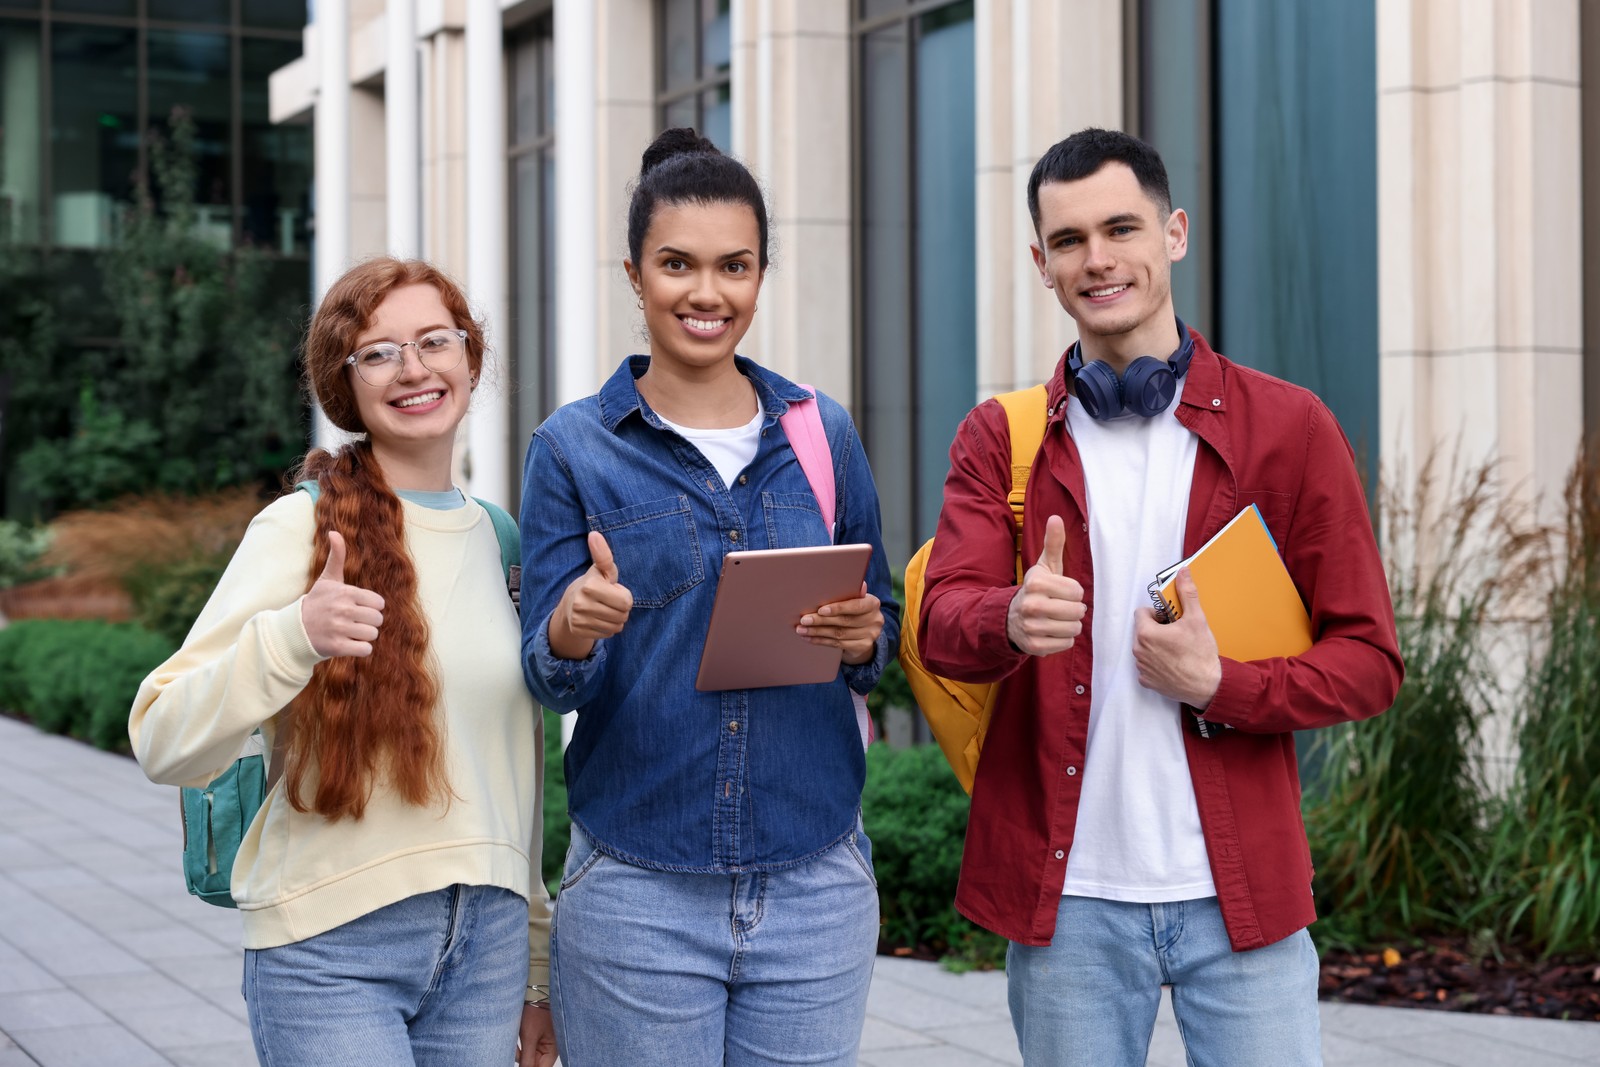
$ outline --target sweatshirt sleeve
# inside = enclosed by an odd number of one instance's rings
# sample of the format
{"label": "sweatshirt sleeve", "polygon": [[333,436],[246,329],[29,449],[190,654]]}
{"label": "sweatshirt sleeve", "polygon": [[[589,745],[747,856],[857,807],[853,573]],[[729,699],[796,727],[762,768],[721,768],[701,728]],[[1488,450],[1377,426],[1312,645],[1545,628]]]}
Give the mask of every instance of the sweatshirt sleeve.
{"label": "sweatshirt sleeve", "polygon": [[180,786],[205,786],[232,764],[247,737],[303,691],[318,660],[300,618],[300,599],[306,587],[314,526],[313,503],[306,493],[292,493],[271,504],[253,519],[236,552],[181,648],[142,682],[130,711],[129,734],[133,752],[151,781]]}

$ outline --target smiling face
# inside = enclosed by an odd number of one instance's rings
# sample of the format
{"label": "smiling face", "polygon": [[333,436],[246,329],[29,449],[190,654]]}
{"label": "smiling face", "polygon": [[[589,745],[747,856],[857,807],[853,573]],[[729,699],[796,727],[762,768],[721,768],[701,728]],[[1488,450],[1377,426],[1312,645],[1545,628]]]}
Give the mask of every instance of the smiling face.
{"label": "smiling face", "polygon": [[1163,354],[1173,349],[1174,320],[1170,284],[1171,264],[1182,258],[1187,248],[1187,217],[1180,208],[1166,216],[1142,188],[1130,167],[1113,161],[1086,178],[1068,182],[1046,182],[1039,187],[1039,243],[1031,245],[1034,262],[1046,287],[1053,289],[1062,307],[1076,321],[1087,359],[1101,358],[1120,365],[1141,354]]}
{"label": "smiling face", "polygon": [[[440,373],[424,365],[413,343],[401,349],[405,361],[397,379],[387,385],[375,386],[363,380],[352,366],[345,369],[361,422],[371,438],[375,454],[434,448],[450,449],[456,429],[470,404],[473,377],[481,363],[481,353],[472,352],[468,341],[468,350],[452,369]],[[355,352],[377,341],[414,342],[433,332],[459,327],[432,284],[412,284],[394,288],[375,310],[351,349]]]}
{"label": "smiling face", "polygon": [[686,370],[710,369],[730,361],[752,321],[763,277],[758,258],[760,237],[756,216],[746,204],[733,202],[661,204],[655,212],[641,245],[640,262],[625,263],[634,290],[642,299],[652,359]]}

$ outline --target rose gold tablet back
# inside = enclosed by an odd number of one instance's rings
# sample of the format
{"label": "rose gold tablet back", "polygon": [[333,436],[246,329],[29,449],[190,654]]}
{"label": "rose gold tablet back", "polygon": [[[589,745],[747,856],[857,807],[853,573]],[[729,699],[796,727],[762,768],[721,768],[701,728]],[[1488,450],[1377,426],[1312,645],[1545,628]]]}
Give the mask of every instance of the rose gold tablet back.
{"label": "rose gold tablet back", "polygon": [[725,556],[695,688],[706,691],[820,683],[832,680],[840,669],[841,651],[836,648],[812,644],[793,632],[802,616],[829,602],[858,598],[871,554],[871,545],[852,544],[804,548],[730,552]]}

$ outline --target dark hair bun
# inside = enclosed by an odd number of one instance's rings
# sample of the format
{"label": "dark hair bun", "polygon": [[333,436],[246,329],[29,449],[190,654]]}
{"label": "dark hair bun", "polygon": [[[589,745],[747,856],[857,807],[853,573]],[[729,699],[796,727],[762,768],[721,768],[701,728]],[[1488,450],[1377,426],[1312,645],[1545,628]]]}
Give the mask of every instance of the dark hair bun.
{"label": "dark hair bun", "polygon": [[642,176],[669,159],[679,155],[698,154],[721,154],[716,145],[708,139],[701,136],[691,127],[679,127],[666,129],[647,147],[643,154],[640,172]]}

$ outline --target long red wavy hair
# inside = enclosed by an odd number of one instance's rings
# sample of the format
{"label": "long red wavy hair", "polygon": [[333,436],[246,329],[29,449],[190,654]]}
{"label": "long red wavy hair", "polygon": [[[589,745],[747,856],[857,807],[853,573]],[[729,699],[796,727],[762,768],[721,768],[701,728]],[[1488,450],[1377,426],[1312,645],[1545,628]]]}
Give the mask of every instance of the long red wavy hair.
{"label": "long red wavy hair", "polygon": [[[327,532],[338,530],[346,543],[345,581],[379,593],[385,600],[383,629],[369,657],[336,657],[318,663],[306,688],[289,706],[284,780],[287,798],[297,811],[314,811],[331,820],[361,817],[380,777],[406,802],[423,807],[451,799],[440,726],[434,714],[440,693],[427,622],[419,606],[415,565],[406,546],[402,508],[365,436],[337,451],[313,450],[305,458],[294,480],[317,480],[320,485],[307,590],[320,576],[329,555]],[[365,435],[345,359],[391,291],[414,283],[433,286],[458,327],[468,332],[468,360],[475,380],[483,370],[484,332],[457,283],[427,262],[380,257],[356,266],[331,285],[311,322],[305,344],[305,379],[308,390],[334,425],[352,434]]]}

